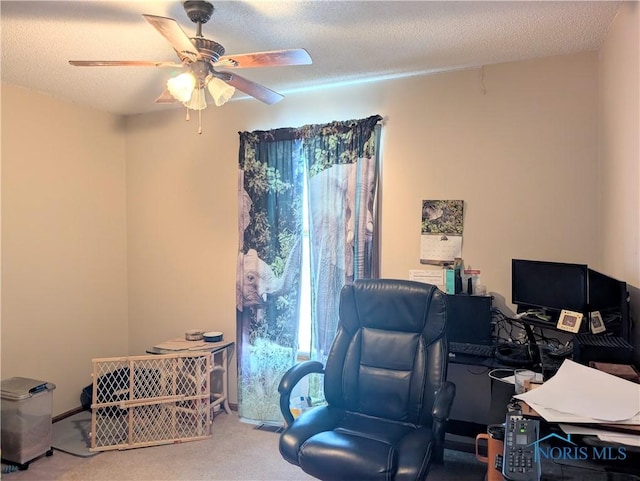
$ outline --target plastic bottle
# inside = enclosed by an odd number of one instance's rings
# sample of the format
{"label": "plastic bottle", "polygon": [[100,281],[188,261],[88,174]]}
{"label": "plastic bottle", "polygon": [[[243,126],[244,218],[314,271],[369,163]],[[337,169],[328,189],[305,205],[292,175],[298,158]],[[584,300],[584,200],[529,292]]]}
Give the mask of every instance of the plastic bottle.
{"label": "plastic bottle", "polygon": [[291,400],[290,410],[295,419],[303,412],[307,409],[308,405],[306,400],[304,396],[300,396]]}

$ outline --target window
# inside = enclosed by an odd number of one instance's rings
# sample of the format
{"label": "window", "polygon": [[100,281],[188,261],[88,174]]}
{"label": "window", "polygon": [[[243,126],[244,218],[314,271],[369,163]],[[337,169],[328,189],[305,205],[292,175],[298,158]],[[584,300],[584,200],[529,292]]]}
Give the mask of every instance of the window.
{"label": "window", "polygon": [[300,303],[300,310],[298,330],[298,356],[309,358],[311,347],[311,273],[310,244],[309,227],[308,192],[307,183],[305,181],[303,191],[303,223],[302,246],[301,296]]}

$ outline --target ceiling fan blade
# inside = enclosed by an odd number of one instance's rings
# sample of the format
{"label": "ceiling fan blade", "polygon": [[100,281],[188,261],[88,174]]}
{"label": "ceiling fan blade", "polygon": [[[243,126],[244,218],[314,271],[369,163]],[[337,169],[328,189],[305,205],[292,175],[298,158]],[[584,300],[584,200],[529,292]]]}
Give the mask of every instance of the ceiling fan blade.
{"label": "ceiling fan blade", "polygon": [[290,49],[286,50],[280,50],[250,53],[235,55],[228,55],[220,57],[219,61],[213,65],[217,67],[234,68],[246,68],[275,66],[307,65],[312,64],[312,60],[306,49]]}
{"label": "ceiling fan blade", "polygon": [[226,72],[218,72],[232,77],[227,82],[228,84],[245,93],[265,103],[270,105],[278,102],[284,98],[284,96],[276,92],[271,90],[264,86],[237,75]]}
{"label": "ceiling fan blade", "polygon": [[155,103],[162,104],[169,104],[175,103],[179,102],[172,96],[168,90],[169,89],[166,89],[156,98]]}
{"label": "ceiling fan blade", "polygon": [[165,37],[171,44],[174,49],[181,58],[186,57],[194,61],[199,60],[201,56],[197,49],[187,35],[180,26],[174,19],[146,14],[142,16]]}
{"label": "ceiling fan blade", "polygon": [[180,63],[155,61],[90,61],[70,60],[68,63],[74,66],[121,66],[144,67],[183,67],[184,65]]}

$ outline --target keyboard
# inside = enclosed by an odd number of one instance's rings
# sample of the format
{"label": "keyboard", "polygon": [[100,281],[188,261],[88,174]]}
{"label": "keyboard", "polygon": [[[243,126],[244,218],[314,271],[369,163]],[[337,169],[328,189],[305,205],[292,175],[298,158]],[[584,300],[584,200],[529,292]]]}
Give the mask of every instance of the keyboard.
{"label": "keyboard", "polygon": [[484,357],[493,357],[495,349],[494,346],[488,345],[481,345],[468,343],[456,342],[449,342],[449,352],[455,354],[469,355],[473,356]]}

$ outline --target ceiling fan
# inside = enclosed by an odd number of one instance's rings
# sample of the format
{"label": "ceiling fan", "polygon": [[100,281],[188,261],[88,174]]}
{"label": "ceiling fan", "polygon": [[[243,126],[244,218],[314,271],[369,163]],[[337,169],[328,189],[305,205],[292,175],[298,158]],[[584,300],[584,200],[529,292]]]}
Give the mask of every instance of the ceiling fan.
{"label": "ceiling fan", "polygon": [[164,91],[156,100],[156,103],[167,103],[182,102],[188,109],[199,110],[206,108],[205,87],[209,92],[216,105],[220,106],[230,99],[236,89],[241,91],[267,104],[273,104],[283,99],[282,95],[262,85],[230,72],[218,69],[228,69],[262,67],[273,67],[311,64],[312,60],[306,49],[293,49],[258,52],[235,55],[225,55],[225,48],[220,44],[202,36],[202,26],[211,18],[214,8],[211,3],[201,0],[187,0],[183,5],[189,19],[197,25],[196,36],[190,38],[173,18],[143,14],[143,17],[165,37],[178,55],[180,62],[123,60],[119,61],[96,61],[70,60],[69,64],[83,67],[88,66],[183,67],[187,70],[178,76],[170,78]]}

